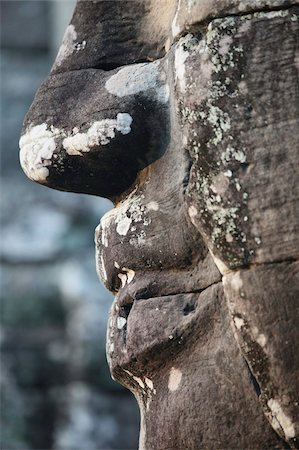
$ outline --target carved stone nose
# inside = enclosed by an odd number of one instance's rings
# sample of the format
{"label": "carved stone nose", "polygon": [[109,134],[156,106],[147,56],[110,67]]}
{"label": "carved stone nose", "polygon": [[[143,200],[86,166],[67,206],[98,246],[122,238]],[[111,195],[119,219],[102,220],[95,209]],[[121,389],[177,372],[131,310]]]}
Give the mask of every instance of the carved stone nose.
{"label": "carved stone nose", "polygon": [[[52,74],[40,89],[26,118],[20,144],[20,158],[23,169],[28,177],[35,181],[57,189],[97,195],[112,198],[127,190],[134,181],[138,171],[152,162],[162,155],[167,145],[168,133],[168,93],[167,86],[161,78],[163,67],[161,62],[155,62],[130,66],[109,72],[93,69],[88,69],[57,74]],[[132,82],[127,86],[129,78]]]}
{"label": "carved stone nose", "polygon": [[[115,51],[113,39],[109,41],[110,48],[103,49],[102,43],[95,47],[95,35],[94,26],[99,26],[99,15],[109,2],[78,2],[71,26],[67,28],[63,42],[49,77],[40,88],[26,117],[20,141],[20,159],[22,167],[27,176],[37,182],[56,189],[103,196],[111,199],[118,196],[129,188],[136,178],[138,171],[155,161],[164,153],[168,142],[168,103],[169,93],[163,59],[152,62],[143,62],[132,64],[140,55],[140,42],[130,47],[130,52],[126,52],[121,39]],[[111,16],[101,22],[104,28],[112,21]],[[151,53],[149,48],[145,48],[141,60],[148,59],[144,55]],[[121,66],[112,70],[103,70],[117,65]],[[86,17],[92,18],[92,23],[87,23]],[[129,31],[126,25],[122,31]],[[120,38],[129,38],[126,34]],[[95,9],[92,15],[90,9]]]}

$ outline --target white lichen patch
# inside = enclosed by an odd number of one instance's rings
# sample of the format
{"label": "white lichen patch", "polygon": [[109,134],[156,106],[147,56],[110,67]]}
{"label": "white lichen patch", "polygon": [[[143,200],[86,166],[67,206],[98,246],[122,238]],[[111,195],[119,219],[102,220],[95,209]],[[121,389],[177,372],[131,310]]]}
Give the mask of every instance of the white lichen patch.
{"label": "white lichen patch", "polygon": [[[130,234],[130,238],[129,242],[133,245],[140,245],[144,242],[145,236],[145,232],[144,228],[148,226],[152,222],[148,214],[149,210],[148,211],[147,205],[143,204],[142,198],[139,196],[135,196],[129,198],[122,202],[118,204],[116,208],[112,211],[117,233],[121,236],[125,236]],[[137,230],[137,224],[140,224],[140,226]]]}
{"label": "white lichen patch", "polygon": [[152,380],[146,377],[144,379],[145,383],[150,390],[153,391],[154,391],[154,386]]}
{"label": "white lichen patch", "polygon": [[134,376],[133,377],[133,378],[139,385],[142,389],[145,389],[145,387],[144,383],[141,379],[141,378]]}
{"label": "white lichen patch", "polygon": [[189,55],[189,52],[186,50],[185,43],[188,38],[189,40],[191,35],[187,35],[185,38],[180,41],[175,51],[175,73],[176,81],[177,81],[181,92],[185,94],[186,88],[185,67],[185,62]]}
{"label": "white lichen patch", "polygon": [[243,282],[241,278],[240,271],[236,271],[238,272],[233,273],[230,278],[230,284],[233,289],[237,292],[241,292],[240,291],[243,286]]}
{"label": "white lichen patch", "polygon": [[238,89],[241,94],[243,94],[243,95],[248,93],[248,90],[247,83],[243,80],[238,83]]}
{"label": "white lichen patch", "polygon": [[237,230],[236,224],[236,220],[238,217],[238,207],[227,207],[222,205],[218,203],[218,198],[213,196],[210,197],[212,198],[207,200],[207,210],[212,214],[213,220],[215,224],[212,234],[212,239],[215,240],[221,235],[223,231],[227,234],[234,234]]}
{"label": "white lichen patch", "polygon": [[60,48],[54,63],[54,67],[56,66],[60,66],[65,59],[71,55],[74,51],[76,49],[75,44],[77,38],[77,34],[74,25],[70,24],[66,29],[63,39],[62,44]]}
{"label": "white lichen patch", "polygon": [[76,155],[83,156],[84,152],[88,152],[94,147],[107,144],[116,136],[116,132],[120,132],[123,135],[130,133],[133,119],[128,113],[118,113],[116,119],[105,119],[92,124],[86,133],[80,133],[78,127],[74,127],[70,136],[65,130],[56,128],[45,123],[29,127],[19,141],[20,151],[20,162],[24,171],[29,178],[40,183],[44,183],[49,175],[49,171],[48,167],[52,165],[52,158],[57,157],[56,151],[59,149],[58,144],[63,139],[62,143],[63,147],[69,155]]}
{"label": "white lichen patch", "polygon": [[121,282],[122,288],[125,287],[126,284],[130,284],[133,279],[135,276],[135,272],[134,270],[123,267],[121,270],[125,273],[118,273],[118,277],[120,278]]}
{"label": "white lichen patch", "polygon": [[284,412],[282,407],[277,399],[270,399],[267,403],[272,415],[272,420],[270,419],[271,423],[273,419],[275,423],[272,423],[273,427],[273,428],[277,429],[277,423],[278,423],[282,430],[287,440],[295,437],[295,427],[290,417]]}
{"label": "white lichen patch", "polygon": [[117,300],[115,299],[110,310],[109,315],[107,330],[106,339],[106,348],[107,360],[110,368],[112,365],[112,358],[114,350],[114,345],[115,325],[115,313],[117,305]]}
{"label": "white lichen patch", "polygon": [[192,223],[195,225],[196,225],[195,222],[195,218],[198,214],[198,212],[195,206],[193,205],[191,205],[188,209],[188,214],[190,218]]}
{"label": "white lichen patch", "polygon": [[127,66],[120,69],[117,73],[113,75],[106,81],[105,86],[106,89],[109,93],[118,97],[122,97],[139,94],[140,93],[148,93],[162,103],[166,103],[169,99],[169,87],[165,81],[166,78],[162,68],[160,68],[160,61],[155,61],[150,63],[140,63]]}
{"label": "white lichen patch", "polygon": [[52,127],[48,128],[48,124],[44,123],[39,125],[29,127],[24,135],[20,139],[19,143],[20,149],[20,162],[23,169],[27,176],[31,179],[42,183],[45,182],[49,174],[49,170],[48,168],[52,163],[52,158],[56,148],[56,138],[60,136],[61,132],[59,129]]}
{"label": "white lichen patch", "polygon": [[238,330],[241,330],[242,327],[244,327],[245,323],[243,319],[239,317],[238,318],[237,316],[233,318],[234,322],[235,325]]}
{"label": "white lichen patch", "polygon": [[149,210],[158,211],[159,209],[159,205],[156,201],[152,201],[150,202],[146,205],[147,210],[148,209]]}
{"label": "white lichen patch", "polygon": [[227,176],[224,175],[226,174],[220,173],[213,177],[212,182],[210,186],[211,189],[214,194],[217,194],[221,196],[224,195],[229,187],[230,183]]}
{"label": "white lichen patch", "polygon": [[85,48],[87,43],[86,40],[84,40],[80,43],[81,42],[75,43],[75,45],[74,46],[76,51],[79,52],[77,51],[84,50]]}
{"label": "white lichen patch", "polygon": [[256,337],[256,341],[261,347],[265,347],[266,343],[267,343],[267,339],[265,335],[262,333],[261,333]]}
{"label": "white lichen patch", "polygon": [[219,46],[218,50],[219,54],[223,56],[227,54],[229,54],[228,53],[233,42],[232,36],[228,35],[225,35],[221,38],[219,42]]}
{"label": "white lichen patch", "polygon": [[104,247],[108,247],[109,243],[108,237],[111,224],[114,218],[113,211],[112,209],[103,215],[100,222],[100,224],[96,227],[95,232],[95,241],[96,247],[98,244],[99,239]]}
{"label": "white lichen patch", "polygon": [[253,12],[253,17],[262,18],[271,19],[279,17],[285,17],[289,15],[289,11],[287,10],[280,10],[276,11],[262,11],[254,13]]}
{"label": "white lichen patch", "polygon": [[214,137],[209,141],[208,146],[212,144],[216,146],[222,141],[224,133],[226,133],[231,127],[229,115],[217,106],[215,106],[210,102],[208,102],[208,111],[207,120],[211,125],[213,127]]}
{"label": "white lichen patch", "polygon": [[126,274],[120,273],[118,273],[117,277],[118,275],[118,277],[121,281],[121,286],[122,288],[125,287],[127,281],[127,277]]}
{"label": "white lichen patch", "polygon": [[168,389],[172,392],[176,391],[179,387],[182,379],[182,371],[174,367],[172,367],[169,374],[168,385]]}
{"label": "white lichen patch", "polygon": [[[108,247],[108,233],[110,228],[110,224],[113,223],[113,213],[112,215],[113,210],[106,213],[102,218],[100,224],[96,227],[95,232],[95,251],[96,267],[99,278],[106,284],[108,278],[107,273],[105,267],[104,253],[104,249]],[[115,261],[114,265],[119,268],[119,265]]]}
{"label": "white lichen patch", "polygon": [[141,230],[137,233],[133,234],[129,241],[130,244],[137,247],[140,247],[146,244],[146,232],[143,230]]}
{"label": "white lichen patch", "polygon": [[127,321],[126,319],[122,317],[118,317],[117,320],[117,328],[120,330],[122,330],[125,325],[126,325]]}
{"label": "white lichen patch", "polygon": [[127,284],[130,284],[131,282],[135,276],[135,272],[134,270],[123,267],[122,270],[126,272],[127,280]]}
{"label": "white lichen patch", "polygon": [[207,44],[209,48],[217,50],[211,52],[211,59],[214,66],[214,70],[216,73],[228,71],[231,68],[235,67],[236,59],[238,53],[242,53],[243,49],[240,47],[233,46],[234,41],[231,32],[236,33],[236,19],[232,17],[227,17],[225,18],[217,19],[209,23],[207,37]]}
{"label": "white lichen patch", "polygon": [[[104,247],[108,248],[108,234],[114,227],[120,236],[125,236],[129,230],[132,223],[142,222],[143,226],[147,226],[151,221],[145,216],[146,208],[142,206],[141,200],[139,197],[134,201],[132,196],[124,202],[119,204],[119,206],[111,210],[102,217],[100,224],[96,229],[95,237],[97,269],[100,277],[105,280],[105,271],[103,271],[103,264],[104,262],[101,256]],[[121,267],[117,261],[114,261],[114,266],[116,270],[118,278],[120,279],[122,288],[131,283],[135,276],[135,270],[125,267]],[[135,230],[131,235],[135,238],[139,238],[139,234],[144,233],[144,229],[139,231]],[[127,215],[127,214],[131,215],[130,220]]]}
{"label": "white lichen patch", "polygon": [[[209,235],[215,245],[219,245],[219,240],[223,241],[223,237],[228,236],[227,242],[233,242],[233,238],[240,235],[240,231],[238,227],[241,217],[240,203],[236,201],[235,206],[230,202],[226,202],[226,191],[230,188],[230,184],[235,182],[232,171],[228,171],[224,172],[221,172],[213,176],[205,176],[201,173],[198,174],[198,180],[196,184],[196,188],[200,195],[203,202],[203,208],[201,208],[200,213],[208,217],[209,223],[214,225]],[[220,272],[224,272],[222,268]],[[246,237],[244,234],[244,240]]]}
{"label": "white lichen patch", "polygon": [[122,236],[126,236],[130,228],[132,221],[130,217],[124,216],[125,217],[120,217],[117,222],[116,229],[117,233]]}
{"label": "white lichen patch", "polygon": [[226,170],[228,171],[224,172],[224,175],[229,178],[231,178],[233,174],[231,170]]}
{"label": "white lichen patch", "polygon": [[78,132],[68,137],[63,140],[63,147],[69,155],[77,155],[82,156],[84,152],[88,152],[94,147],[107,145],[116,135],[116,131],[120,132],[121,134],[126,135],[130,133],[133,120],[129,113],[118,113],[116,119],[104,119],[93,123],[87,131],[88,132],[82,133]]}
{"label": "white lichen patch", "polygon": [[139,386],[143,389],[145,389],[145,385],[141,378],[138,377],[134,375],[129,371],[124,369],[124,373],[125,372],[137,382]]}
{"label": "white lichen patch", "polygon": [[235,240],[234,239],[233,237],[230,233],[226,233],[225,238],[226,242],[231,243]]}
{"label": "white lichen patch", "polygon": [[[174,61],[175,73],[175,81],[181,94],[186,94],[187,89],[191,92],[197,91],[197,97],[198,99],[206,97],[207,90],[206,88],[210,81],[212,74],[212,65],[207,56],[204,41],[189,33],[178,41],[175,50],[175,57]],[[191,73],[186,73],[186,68],[188,64],[186,66],[186,59],[191,56],[198,58],[200,66],[199,68],[200,78],[200,83],[195,80]],[[186,107],[185,116],[190,123],[199,119],[202,112],[200,111],[193,111]]]}
{"label": "white lichen patch", "polygon": [[221,160],[223,164],[225,164],[230,161],[233,160],[237,161],[241,163],[247,162],[246,161],[246,156],[243,150],[236,150],[233,146],[229,145],[228,145],[226,149],[221,155]]}

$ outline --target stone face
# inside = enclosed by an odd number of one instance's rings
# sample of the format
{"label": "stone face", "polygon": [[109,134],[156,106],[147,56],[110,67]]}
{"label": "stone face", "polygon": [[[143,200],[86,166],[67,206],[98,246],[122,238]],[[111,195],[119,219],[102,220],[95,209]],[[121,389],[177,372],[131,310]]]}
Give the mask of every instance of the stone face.
{"label": "stone face", "polygon": [[296,300],[298,296],[298,147],[298,7],[286,1],[208,1],[164,2],[159,16],[157,2],[112,2],[79,2],[48,80],[42,85],[26,118],[20,145],[22,166],[29,177],[50,187],[105,196],[113,200],[115,208],[104,216],[96,230],[96,265],[105,285],[116,297],[110,312],[107,341],[107,354],[112,376],[133,392],[139,404],[141,416],[140,449],[298,448],[298,360],[295,354],[298,338]]}

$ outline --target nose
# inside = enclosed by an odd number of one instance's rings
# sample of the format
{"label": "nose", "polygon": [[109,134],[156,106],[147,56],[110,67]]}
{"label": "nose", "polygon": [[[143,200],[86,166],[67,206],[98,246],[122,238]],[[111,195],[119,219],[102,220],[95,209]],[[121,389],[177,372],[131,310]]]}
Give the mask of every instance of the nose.
{"label": "nose", "polygon": [[[121,2],[114,2],[113,17],[110,2],[93,2],[79,1],[48,79],[41,86],[25,119],[20,142],[20,160],[22,168],[28,177],[37,182],[56,189],[103,196],[112,199],[122,194],[131,186],[140,170],[155,161],[165,152],[169,139],[169,90],[166,77],[166,66],[161,49],[149,45],[142,46],[137,37],[136,24],[140,22],[134,14],[140,13],[140,9],[131,7],[120,9],[124,12],[123,21],[114,16],[120,7]],[[127,44],[131,38],[132,45]],[[133,2],[126,2],[129,6]]]}

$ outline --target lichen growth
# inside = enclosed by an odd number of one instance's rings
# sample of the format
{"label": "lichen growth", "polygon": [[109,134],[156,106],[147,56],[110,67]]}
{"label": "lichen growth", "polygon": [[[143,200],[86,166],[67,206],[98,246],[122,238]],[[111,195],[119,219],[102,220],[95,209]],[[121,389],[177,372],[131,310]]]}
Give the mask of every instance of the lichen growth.
{"label": "lichen growth", "polygon": [[[239,108],[247,94],[246,80],[240,69],[244,53],[239,37],[240,28],[244,26],[244,20],[234,17],[228,17],[211,21],[206,34],[195,44],[195,38],[190,49],[185,48],[184,64],[196,67],[200,66],[200,73],[206,73],[201,81],[194,78],[194,69],[184,69],[184,97],[179,93],[178,109],[184,131],[184,144],[193,161],[188,192],[189,204],[198,210],[198,215],[192,218],[193,223],[200,227],[201,231],[211,243],[213,251],[227,264],[232,268],[248,263],[256,251],[249,247],[250,218],[247,207],[249,199],[248,193],[244,191],[240,175],[241,164],[245,167],[249,164],[245,146],[239,144],[239,138],[234,127],[235,118],[226,105],[235,105]],[[225,190],[217,189],[215,183],[217,177],[228,178]],[[227,102],[225,98],[231,98],[232,102]],[[247,20],[249,24],[251,16],[249,15]],[[201,92],[195,96],[193,92]]]}

